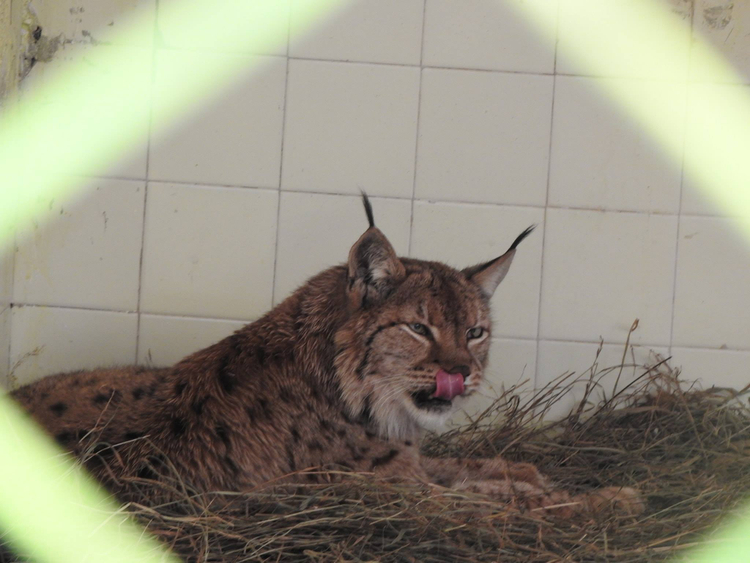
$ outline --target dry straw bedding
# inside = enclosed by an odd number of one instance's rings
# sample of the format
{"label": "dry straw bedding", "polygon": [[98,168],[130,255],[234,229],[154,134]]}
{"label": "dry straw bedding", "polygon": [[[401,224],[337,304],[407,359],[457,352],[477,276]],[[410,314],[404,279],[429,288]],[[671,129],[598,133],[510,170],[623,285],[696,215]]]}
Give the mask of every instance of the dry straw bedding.
{"label": "dry straw bedding", "polygon": [[[432,562],[488,561],[519,562],[584,561],[599,562],[664,561],[706,538],[719,520],[731,514],[750,489],[750,413],[746,393],[719,389],[701,390],[680,379],[679,372],[663,361],[649,367],[626,365],[603,369],[595,364],[585,375],[568,374],[524,400],[510,391],[474,422],[447,434],[430,437],[422,447],[431,456],[489,457],[500,455],[512,460],[532,462],[563,487],[577,493],[604,485],[637,487],[647,499],[648,511],[634,519],[609,515],[563,521],[542,518],[481,497],[443,490],[428,494],[422,487],[373,481],[370,475],[349,476],[335,484],[305,486],[271,492],[194,494],[177,480],[129,482],[131,513],[186,561],[215,562],[266,561],[399,561]],[[575,386],[587,388],[583,398],[565,420],[543,424],[541,415]],[[144,500],[167,491],[178,499],[157,504]],[[599,391],[603,380],[617,381],[615,392],[603,397]],[[0,562],[13,560],[0,552]]]}

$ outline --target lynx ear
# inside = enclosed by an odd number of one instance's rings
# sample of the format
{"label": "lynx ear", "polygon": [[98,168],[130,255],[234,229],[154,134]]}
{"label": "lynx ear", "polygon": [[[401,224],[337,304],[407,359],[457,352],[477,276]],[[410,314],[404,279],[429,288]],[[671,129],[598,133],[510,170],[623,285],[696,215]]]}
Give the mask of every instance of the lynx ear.
{"label": "lynx ear", "polygon": [[499,257],[486,263],[470,267],[463,270],[467,278],[479,285],[483,292],[487,297],[491,297],[494,293],[497,287],[504,278],[508,272],[514,256],[517,247],[523,239],[527,237],[534,229],[535,225],[529,227],[518,236],[507,251]]}
{"label": "lynx ear", "polygon": [[374,224],[372,209],[367,196],[363,193],[363,200],[370,227],[351,248],[348,260],[348,287],[350,303],[355,307],[363,307],[377,302],[385,298],[405,276],[405,269],[387,238]]}

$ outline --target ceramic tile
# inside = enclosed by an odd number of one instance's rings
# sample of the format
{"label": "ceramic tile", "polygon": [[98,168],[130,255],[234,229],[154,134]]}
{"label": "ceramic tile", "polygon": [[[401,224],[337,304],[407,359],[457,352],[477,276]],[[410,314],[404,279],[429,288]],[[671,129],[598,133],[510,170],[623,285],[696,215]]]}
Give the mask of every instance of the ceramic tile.
{"label": "ceramic tile", "polygon": [[173,364],[192,353],[212,345],[242,327],[246,323],[239,321],[177,317],[142,314],[140,321],[138,355],[138,363],[142,365],[168,366]]}
{"label": "ceramic tile", "polygon": [[416,196],[421,199],[502,203],[544,206],[546,195],[552,99],[552,77],[438,69],[426,69],[423,74],[416,184]]}
{"label": "ceramic tile", "polygon": [[11,239],[4,248],[0,245],[0,311],[8,307],[12,301],[13,291],[14,263],[14,242],[12,236]]}
{"label": "ceramic tile", "polygon": [[348,3],[331,16],[310,31],[304,14],[316,0],[297,0],[292,6],[289,53],[294,57],[335,60],[418,65],[420,61],[422,22],[424,0],[357,0]]}
{"label": "ceramic tile", "polygon": [[290,64],[282,178],[282,189],[343,193],[357,193],[364,188],[370,195],[411,197],[413,186],[419,80],[419,68],[291,60]]}
{"label": "ceramic tile", "polygon": [[[78,167],[73,163],[73,169],[62,170],[62,174],[77,174],[87,176],[107,176],[134,179],[145,179],[146,175],[149,118],[151,95],[151,78],[153,66],[153,56],[150,48],[112,45],[77,45],[63,44],[50,61],[35,65],[21,83],[21,94],[28,104],[38,104],[38,115],[51,115],[58,110],[57,126],[67,127],[64,116],[84,122],[90,112],[96,120],[104,116],[119,116],[113,123],[119,131],[112,147],[102,143],[103,154],[93,154]],[[107,91],[116,75],[111,72],[114,67],[120,75],[128,77],[128,98],[126,106],[121,99],[100,95],[101,91]],[[74,135],[87,135],[87,128],[73,126]],[[80,87],[86,81],[85,90]]]}
{"label": "ceramic tile", "polygon": [[671,213],[677,213],[679,209],[681,166],[667,157],[653,139],[652,135],[636,124],[608,100],[607,92],[616,89],[629,89],[642,100],[660,108],[660,114],[669,125],[661,128],[661,134],[670,136],[676,144],[682,144],[685,113],[685,87],[665,82],[583,78],[559,76],[556,81],[551,153],[549,203],[556,206]]}
{"label": "ceramic tile", "polygon": [[[742,133],[736,133],[738,124],[750,121],[750,110],[747,103],[750,98],[750,87],[734,85],[691,84],[689,91],[686,131],[684,186],[683,190],[682,213],[706,215],[736,216],[741,208],[732,195],[746,191],[750,176],[750,159],[745,158],[741,143]],[[729,197],[719,198],[712,195],[724,193]]]}
{"label": "ceramic tile", "polygon": [[[503,2],[491,0],[466,0],[459,2],[452,0],[427,0],[425,13],[424,46],[423,61],[425,65],[468,69],[469,68],[536,73],[552,73],[554,69],[554,38],[544,38],[530,26],[520,11],[530,0],[514,0]],[[534,9],[555,18],[558,8],[558,0],[531,0]]]}
{"label": "ceramic tile", "polygon": [[639,318],[639,328],[632,334],[631,342],[640,344],[669,345],[672,306],[677,220],[675,216],[555,209],[549,209],[547,215],[542,286],[540,338],[597,341],[600,337],[609,342],[624,342],[634,319]]}
{"label": "ceramic tile", "polygon": [[13,307],[12,312],[12,336],[10,352],[11,372],[9,376],[9,387],[14,388],[45,376],[60,372],[111,366],[133,364],[135,357],[137,314],[47,307]]}
{"label": "ceramic tile", "polygon": [[141,311],[149,313],[240,319],[257,318],[269,308],[271,301],[278,194],[272,191],[241,188],[219,188],[200,186],[151,183],[148,192],[141,287]]}
{"label": "ceramic tile", "polygon": [[[592,75],[591,63],[598,69],[607,69],[595,73],[600,76],[630,77],[684,80],[687,76],[689,56],[691,4],[684,0],[665,0],[661,3],[673,14],[680,25],[676,34],[665,35],[661,18],[652,17],[651,7],[644,3],[635,3],[630,0],[603,0],[596,2],[585,0],[566,0],[560,3],[558,30],[557,73]],[[632,25],[621,25],[621,21],[638,21],[638,36],[646,38],[660,38],[659,49],[649,50],[647,56],[643,55],[643,48],[636,44]],[[586,58],[574,56],[582,50],[586,51]],[[602,31],[606,33],[606,42],[602,42]]]}
{"label": "ceramic tile", "polygon": [[84,186],[74,200],[51,198],[40,214],[24,224],[17,234],[17,246],[15,262],[14,301],[18,303],[108,309],[133,310],[137,309],[145,182],[139,181],[104,179],[79,179]]}
{"label": "ceramic tile", "polygon": [[[178,0],[159,0],[158,9],[158,27],[160,46],[204,52],[228,52],[269,55],[286,55],[289,23],[289,10],[290,0],[279,0],[255,2],[241,4],[197,3],[190,6],[194,12],[200,10],[197,18],[204,24],[200,26],[185,26],[185,3]],[[239,18],[243,27],[235,27]]]}
{"label": "ceramic tile", "polygon": [[750,319],[743,305],[746,301],[750,284],[750,250],[741,234],[739,222],[731,219],[700,217],[683,217],[681,221],[676,280],[673,340],[674,346],[695,346],[709,348],[750,349]]}
{"label": "ceramic tile", "polygon": [[[286,65],[285,59],[278,57],[257,57],[242,55],[159,50],[157,54],[152,131],[152,141],[149,160],[149,179],[156,180],[255,187],[278,187],[279,182]],[[225,63],[238,65],[242,74],[229,89],[211,98],[209,102],[175,127],[169,122],[173,108],[164,101],[169,84],[185,72],[201,72],[201,68]]]}
{"label": "ceramic tile", "polygon": [[707,389],[713,386],[733,388],[740,391],[750,384],[750,352],[673,347],[671,364],[681,370],[680,378],[687,381],[698,381],[702,388]]}
{"label": "ceramic tile", "polygon": [[11,332],[11,309],[6,307],[0,314],[0,393],[4,387],[6,390],[10,385],[7,377],[9,370],[9,359]]}

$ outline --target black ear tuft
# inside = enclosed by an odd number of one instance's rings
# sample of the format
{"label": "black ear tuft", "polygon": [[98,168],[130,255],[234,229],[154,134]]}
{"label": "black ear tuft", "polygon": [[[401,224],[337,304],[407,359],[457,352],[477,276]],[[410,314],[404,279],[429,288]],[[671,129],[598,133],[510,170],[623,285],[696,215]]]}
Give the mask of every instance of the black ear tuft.
{"label": "black ear tuft", "polygon": [[515,250],[518,245],[535,229],[537,225],[531,225],[520,234],[513,242],[508,250]]}
{"label": "black ear tuft", "polygon": [[369,227],[372,228],[375,226],[374,219],[373,211],[368,196],[362,189],[361,191],[363,203],[369,224]]}

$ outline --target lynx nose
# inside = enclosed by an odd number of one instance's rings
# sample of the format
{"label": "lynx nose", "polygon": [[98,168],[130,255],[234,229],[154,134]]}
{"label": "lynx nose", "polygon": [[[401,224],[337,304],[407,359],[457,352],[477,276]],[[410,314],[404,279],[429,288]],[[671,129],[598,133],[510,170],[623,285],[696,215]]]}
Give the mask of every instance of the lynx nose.
{"label": "lynx nose", "polygon": [[451,374],[461,374],[465,380],[471,373],[471,369],[468,365],[462,364],[454,366],[447,371]]}

